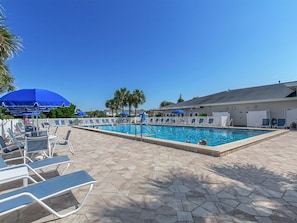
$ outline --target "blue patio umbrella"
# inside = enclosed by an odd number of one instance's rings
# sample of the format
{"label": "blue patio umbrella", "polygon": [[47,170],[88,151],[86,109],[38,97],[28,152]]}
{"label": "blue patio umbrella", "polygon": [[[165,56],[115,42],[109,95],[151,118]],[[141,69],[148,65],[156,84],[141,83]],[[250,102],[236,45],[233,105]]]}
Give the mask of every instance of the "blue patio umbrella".
{"label": "blue patio umbrella", "polygon": [[4,107],[11,108],[45,108],[53,108],[62,107],[66,106],[66,107],[70,106],[70,102],[62,96],[54,92],[48,90],[40,89],[21,89],[23,90],[19,90],[11,92],[7,94],[0,98],[0,102]]}
{"label": "blue patio umbrella", "polygon": [[75,115],[80,117],[84,117],[88,116],[86,112],[79,112],[76,114]]}
{"label": "blue patio umbrella", "polygon": [[123,117],[126,117],[130,115],[126,112],[122,112],[119,114]]}
{"label": "blue patio umbrella", "polygon": [[31,112],[33,113],[29,112],[20,112],[18,113],[12,113],[13,116],[18,117],[40,117],[40,112]]}
{"label": "blue patio umbrella", "polygon": [[46,108],[40,108],[37,112],[37,109],[35,108],[22,108],[12,107],[14,108],[9,107],[8,109],[7,107],[7,113],[8,111],[11,115],[16,116],[21,116],[23,114],[30,114],[34,116],[34,115],[37,116],[34,114],[38,114],[38,116],[40,116],[40,112],[46,113],[44,112],[50,112],[50,109]]}
{"label": "blue patio umbrella", "polygon": [[173,110],[172,113],[175,114],[184,114],[186,113],[182,110],[176,109],[178,110]]}
{"label": "blue patio umbrella", "polygon": [[[12,110],[14,109],[18,110],[22,110],[32,112],[39,112],[43,110],[48,110],[59,107],[66,107],[70,106],[70,102],[62,96],[54,92],[48,90],[40,89],[20,89],[22,90],[17,90],[9,93],[0,98],[0,102],[2,106]],[[38,118],[37,121],[38,123]]]}

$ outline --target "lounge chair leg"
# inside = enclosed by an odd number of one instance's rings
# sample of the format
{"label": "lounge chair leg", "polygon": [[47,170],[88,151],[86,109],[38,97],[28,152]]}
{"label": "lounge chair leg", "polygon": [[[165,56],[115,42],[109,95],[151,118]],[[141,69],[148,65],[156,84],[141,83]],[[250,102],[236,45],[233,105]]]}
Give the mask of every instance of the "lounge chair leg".
{"label": "lounge chair leg", "polygon": [[[81,202],[78,202],[78,205],[74,205],[77,207],[75,209],[64,214],[59,213],[42,201],[41,201],[33,196],[35,198],[32,198],[47,210],[59,218],[63,218],[68,216],[77,212],[81,209],[85,202],[89,194],[92,190],[93,188],[93,184],[91,184],[88,191],[87,192],[84,197],[83,197]],[[31,194],[30,196],[32,196]]]}
{"label": "lounge chair leg", "polygon": [[69,142],[68,143],[70,152],[73,154],[75,154],[72,144]]}

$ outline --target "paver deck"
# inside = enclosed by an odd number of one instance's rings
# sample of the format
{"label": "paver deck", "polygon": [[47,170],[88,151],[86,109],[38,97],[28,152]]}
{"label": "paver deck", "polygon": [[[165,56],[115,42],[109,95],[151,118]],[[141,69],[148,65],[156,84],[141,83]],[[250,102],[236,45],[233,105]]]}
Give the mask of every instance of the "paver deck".
{"label": "paver deck", "polygon": [[[0,222],[56,222],[60,223],[89,222],[133,222],[137,223],[148,222],[152,223],[213,222],[297,222],[297,132],[293,131],[257,144],[222,157],[214,157],[128,139],[72,128],[71,142],[77,154],[73,155],[65,148],[57,148],[56,151],[59,155],[68,154],[74,162],[69,168],[68,172],[81,169],[88,171],[97,181],[92,192],[85,205],[78,213],[59,220],[37,205],[31,206],[1,217]],[[82,191],[49,200],[63,209],[74,203],[75,199]],[[58,134],[63,136],[70,127],[60,127]]]}

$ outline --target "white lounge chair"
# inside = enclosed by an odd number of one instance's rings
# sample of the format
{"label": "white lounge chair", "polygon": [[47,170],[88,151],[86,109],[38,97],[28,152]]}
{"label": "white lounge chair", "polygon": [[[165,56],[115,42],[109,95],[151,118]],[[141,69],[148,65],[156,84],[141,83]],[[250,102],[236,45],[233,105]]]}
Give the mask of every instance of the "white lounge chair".
{"label": "white lounge chair", "polygon": [[58,132],[59,126],[56,126],[55,130],[52,132],[51,133],[52,135],[56,135],[58,138]]}
{"label": "white lounge chair", "polygon": [[213,125],[214,121],[214,118],[208,118],[208,123],[206,124],[210,125]]}
{"label": "white lounge chair", "polygon": [[60,146],[66,146],[68,147],[70,152],[73,154],[75,154],[73,147],[70,141],[71,131],[72,130],[68,130],[65,137],[61,139],[57,139],[55,143],[54,148],[52,152],[52,156],[54,153],[54,151],[57,146],[59,147]]}
{"label": "white lounge chair", "polygon": [[204,118],[199,118],[199,125],[203,125],[204,123]]}
{"label": "white lounge chair", "polygon": [[21,159],[24,159],[24,157],[17,157],[4,160],[1,156],[0,159],[0,170],[8,169],[11,168],[15,168],[24,166],[28,168],[28,170],[33,172],[36,175],[42,180],[46,180],[36,171],[46,172],[43,170],[48,169],[50,169],[55,166],[55,170],[59,170],[57,169],[62,165],[66,165],[66,166],[62,172],[61,175],[63,175],[73,161],[66,155],[62,155],[64,156],[57,156],[50,158],[45,159],[36,161],[32,161],[29,157],[25,157],[26,160],[29,160],[25,163],[16,164],[9,166],[8,163],[14,161]]}
{"label": "white lounge chair", "polygon": [[0,169],[0,184],[4,184],[12,181],[21,180],[22,178],[24,186],[27,186],[28,184],[28,180],[29,178],[32,182],[37,183],[37,181],[30,176],[28,170],[29,169],[25,166],[19,166],[15,167],[9,167],[5,168],[5,167]]}
{"label": "white lounge chair", "polygon": [[22,136],[17,137],[9,127],[7,130],[7,132],[10,138],[10,141],[21,146],[22,147],[24,147],[24,139],[26,139]]}
{"label": "white lounge chair", "polygon": [[24,127],[20,124],[22,123],[16,123],[15,126],[16,129],[20,135],[24,135],[26,133],[25,128],[22,128]]}
{"label": "white lounge chair", "polygon": [[[25,187],[19,188],[9,192],[0,195],[0,216],[17,210],[32,204],[37,203],[48,211],[53,214],[59,218],[63,218],[79,211],[84,204],[87,198],[93,187],[93,185],[96,181],[85,171],[78,171],[72,173],[52,178],[45,181],[38,182]],[[88,186],[89,188],[86,193],[82,199],[79,203],[75,205],[75,209],[64,213],[59,212],[54,209],[55,208],[43,201],[49,198],[55,197],[81,187]],[[0,178],[1,174],[5,174],[5,171],[0,172]]]}

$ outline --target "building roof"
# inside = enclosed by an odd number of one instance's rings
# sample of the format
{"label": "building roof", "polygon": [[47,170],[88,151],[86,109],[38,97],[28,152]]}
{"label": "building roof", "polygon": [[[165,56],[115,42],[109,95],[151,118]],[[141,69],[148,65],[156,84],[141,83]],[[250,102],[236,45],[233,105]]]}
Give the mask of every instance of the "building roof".
{"label": "building roof", "polygon": [[297,101],[296,92],[297,82],[290,82],[286,83],[281,83],[270,85],[246,88],[243,89],[229,90],[202,97],[193,98],[193,99],[179,103],[169,105],[160,109],[161,110],[173,109],[178,108],[189,108],[193,107],[193,108],[201,106],[207,106],[220,104],[224,104],[243,103],[261,101],[263,102],[268,101],[283,100],[290,97],[295,97]]}

